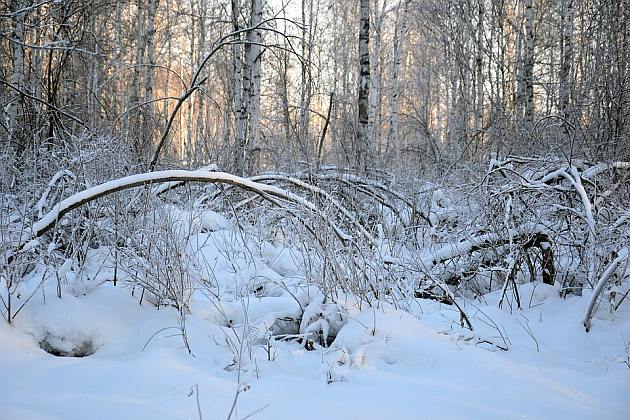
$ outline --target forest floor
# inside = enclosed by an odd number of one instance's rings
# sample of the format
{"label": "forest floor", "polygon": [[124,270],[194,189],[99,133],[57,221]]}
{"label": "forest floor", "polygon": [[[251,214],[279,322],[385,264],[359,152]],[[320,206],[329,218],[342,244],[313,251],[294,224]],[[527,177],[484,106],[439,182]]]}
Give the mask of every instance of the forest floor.
{"label": "forest floor", "polygon": [[[227,265],[228,254],[220,249],[233,237],[229,230],[195,234],[205,261],[212,261],[218,295],[195,289],[183,319],[179,311],[169,306],[155,307],[148,298],[122,280],[114,287],[107,249],[94,250],[80,273],[67,269],[59,283],[62,297],[58,298],[57,280],[47,281],[10,325],[0,321],[0,419],[227,419],[382,419],[457,418],[512,419],[520,418],[627,419],[630,407],[630,305],[622,305],[613,317],[602,307],[595,315],[591,331],[586,334],[582,322],[591,292],[560,298],[556,287],[535,282],[519,286],[522,309],[517,309],[513,295],[499,307],[500,290],[476,299],[458,299],[475,330],[461,327],[459,313],[453,306],[426,299],[412,299],[395,307],[385,303],[369,306],[352,297],[339,297],[336,308],[342,308],[345,322],[325,328],[338,328],[333,342],[307,350],[302,342],[269,335],[271,325],[298,313],[303,299],[278,291],[262,297],[236,297],[242,285],[252,278],[282,278],[289,285],[298,270],[288,251],[266,243],[260,256],[253,259],[234,253]],[[23,285],[25,292],[36,285],[46,268],[40,265]],[[61,354],[86,355],[82,357],[58,357],[41,348]],[[301,289],[317,302],[316,290]],[[322,300],[317,310],[328,310]]]}

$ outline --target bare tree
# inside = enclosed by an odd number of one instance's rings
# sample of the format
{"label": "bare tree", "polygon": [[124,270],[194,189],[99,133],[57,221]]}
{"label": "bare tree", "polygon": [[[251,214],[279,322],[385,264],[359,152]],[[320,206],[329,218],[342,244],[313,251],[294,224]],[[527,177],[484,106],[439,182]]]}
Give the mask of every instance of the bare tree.
{"label": "bare tree", "polygon": [[398,122],[399,100],[400,91],[399,86],[399,77],[405,38],[407,30],[407,17],[410,0],[404,0],[398,3],[396,11],[395,34],[393,49],[393,55],[391,76],[390,99],[390,117],[388,137],[389,144],[398,145]]}
{"label": "bare tree", "polygon": [[524,39],[523,46],[523,55],[522,60],[519,64],[520,74],[518,82],[516,102],[517,112],[517,116],[523,123],[525,128],[531,129],[533,124],[534,110],[534,92],[533,88],[534,66],[534,19],[533,0],[523,0],[523,6],[524,10],[523,17],[523,35]]}
{"label": "bare tree", "polygon": [[357,127],[355,148],[356,152],[356,164],[357,170],[361,173],[366,173],[368,164],[368,156],[371,146],[371,140],[369,136],[369,124],[370,70],[370,56],[369,45],[370,23],[370,11],[369,0],[360,0],[360,7],[359,36],[359,65],[358,88],[358,97],[357,101],[358,107]]}
{"label": "bare tree", "polygon": [[26,11],[24,11],[25,2],[18,0],[12,0],[10,5],[12,28],[12,37],[16,42],[13,43],[13,59],[10,83],[18,89],[11,93],[11,98],[8,107],[8,127],[9,141],[19,148],[25,147],[16,134],[19,128],[18,113],[22,107],[22,96],[19,92],[23,88],[24,70],[24,53],[25,19]]}
{"label": "bare tree", "polygon": [[571,90],[572,88],[571,78],[573,49],[573,0],[563,0],[561,13],[562,37],[562,62],[559,77],[560,84],[559,91],[559,110],[563,117],[568,118],[568,110]]}

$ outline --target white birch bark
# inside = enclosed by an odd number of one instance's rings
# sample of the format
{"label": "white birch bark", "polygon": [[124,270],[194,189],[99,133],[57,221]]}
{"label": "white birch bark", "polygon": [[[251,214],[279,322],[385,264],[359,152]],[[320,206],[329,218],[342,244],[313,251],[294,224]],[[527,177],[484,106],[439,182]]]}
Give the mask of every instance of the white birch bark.
{"label": "white birch bark", "polygon": [[400,91],[399,88],[399,76],[404,46],[405,37],[407,30],[407,16],[410,0],[403,0],[398,4],[396,15],[396,32],[394,40],[394,44],[392,68],[391,78],[390,99],[390,124],[388,136],[388,140],[392,147],[398,148],[398,122],[399,100]]}
{"label": "white birch bark", "polygon": [[381,69],[380,60],[382,40],[383,21],[385,16],[387,2],[383,0],[380,10],[377,9],[378,2],[375,3],[373,30],[374,38],[372,56],[370,62],[370,103],[368,121],[368,139],[378,139],[376,133],[379,122],[378,120],[378,110],[380,101],[381,85]]}
{"label": "white birch bark", "polygon": [[569,111],[570,94],[572,89],[572,79],[573,41],[573,0],[562,0],[561,22],[562,26],[562,59],[559,77],[559,104],[558,106],[560,114],[565,118],[570,118]]}
{"label": "white birch bark", "polygon": [[523,23],[524,35],[522,56],[522,60],[519,64],[521,69],[519,80],[518,91],[516,100],[517,104],[518,117],[521,121],[524,128],[531,129],[533,122],[534,105],[533,78],[534,56],[533,0],[523,0],[524,14],[524,19]]}
{"label": "white birch bark", "polygon": [[124,98],[125,100],[123,85],[124,87],[124,79],[123,70],[124,66],[123,59],[123,52],[121,32],[121,27],[122,11],[121,0],[116,0],[115,6],[114,25],[114,38],[116,43],[114,65],[117,72],[114,83],[114,88],[115,92],[112,96],[112,102],[111,107],[115,114],[118,115],[120,111],[125,108]]}
{"label": "white birch bark", "polygon": [[[188,160],[196,163],[195,143],[196,144],[194,133],[196,132],[193,125],[194,101],[191,101],[186,104],[186,140],[186,153]],[[190,38],[190,48],[189,57],[190,63],[196,63],[196,58],[199,54],[194,54],[197,52],[196,35],[196,23],[195,18],[194,3],[191,2],[190,7],[190,31],[192,35]]]}
{"label": "white birch bark", "polygon": [[524,89],[524,84],[522,60],[522,21],[521,19],[522,9],[520,1],[516,3],[515,10],[515,22],[519,22],[513,25],[513,29],[515,33],[514,38],[514,72],[515,76],[512,80],[511,85],[511,98],[514,109],[513,118],[514,125],[517,125],[523,113],[523,109],[521,96]]}
{"label": "white birch bark", "polygon": [[153,100],[154,78],[154,69],[155,61],[154,54],[155,24],[157,11],[159,0],[149,0],[147,15],[147,27],[145,37],[146,66],[145,85],[145,96],[144,100],[148,103],[146,112],[150,119],[153,113],[153,104],[150,102]]}
{"label": "white birch bark", "polygon": [[[13,32],[12,37],[16,42],[12,42],[13,50],[13,62],[10,81],[14,87],[21,90],[23,88],[24,74],[24,52],[25,22],[26,12],[21,12],[13,16],[12,28]],[[16,139],[19,126],[18,117],[21,99],[19,94],[15,92],[8,106],[8,120],[9,136],[10,142],[14,142],[19,145],[21,143]],[[24,6],[23,0],[11,1],[11,11],[16,12],[22,10]]]}
{"label": "white birch bark", "polygon": [[[197,95],[196,107],[197,111],[197,118],[195,134],[196,134],[195,143],[195,155],[196,159],[203,159],[203,152],[207,145],[206,144],[207,140],[206,135],[204,104],[204,95]],[[206,56],[206,22],[207,14],[205,1],[201,0],[197,0],[198,30],[198,52],[199,50],[198,66],[201,65],[201,59]]]}
{"label": "white birch bark", "polygon": [[[137,106],[140,102],[140,87],[142,75],[142,69],[141,65],[144,57],[144,39],[143,35],[144,21],[144,4],[142,0],[137,0],[136,4],[137,8],[137,12],[135,22],[135,55],[133,71],[132,82],[130,97],[130,106]],[[128,132],[128,136],[132,143],[132,148],[137,155],[141,155],[143,147],[141,138],[142,134],[137,125],[138,119],[133,119],[129,121]]]}
{"label": "white birch bark", "polygon": [[137,9],[135,23],[135,54],[133,76],[130,97],[130,101],[132,105],[137,105],[139,101],[141,77],[141,66],[144,55],[143,33],[144,21],[144,5],[142,0],[137,0],[136,5]]}
{"label": "white birch bark", "polygon": [[370,142],[368,126],[369,122],[370,71],[369,33],[370,29],[370,15],[369,0],[360,0],[359,44],[359,66],[358,89],[358,109],[357,130],[355,147],[356,153],[356,165],[359,173],[365,174],[367,171],[367,164],[368,152],[370,149]]}
{"label": "white birch bark", "polygon": [[[312,1],[301,0],[301,23],[302,27],[301,34],[301,53],[302,57],[301,64],[301,81],[300,96],[299,125],[297,135],[302,159],[309,161],[308,145],[310,120],[309,110],[311,103],[311,92],[312,82],[310,70],[311,60],[311,54],[312,30],[311,23],[313,22]],[[309,11],[307,18],[307,7]]]}
{"label": "white birch bark", "polygon": [[261,70],[262,48],[262,31],[260,27],[262,19],[263,0],[251,0],[251,12],[250,25],[257,29],[251,30],[250,35],[249,54],[247,58],[247,68],[249,72],[250,93],[249,104],[249,139],[247,140],[245,162],[245,170],[251,173],[253,162],[253,158],[252,154],[255,147],[259,144],[260,131],[259,122],[260,124],[261,86]]}
{"label": "white birch bark", "polygon": [[476,42],[476,59],[475,57],[476,71],[475,80],[476,94],[475,117],[476,117],[475,128],[483,144],[483,119],[484,87],[483,62],[484,24],[484,17],[485,13],[483,0],[478,0],[478,16],[476,32],[477,37]]}
{"label": "white birch bark", "polygon": [[[241,55],[242,47],[238,42],[240,41],[240,34],[235,34],[233,39],[235,43],[231,45],[232,63],[231,85],[232,87],[232,106],[235,117],[234,160],[234,171],[238,174],[243,174],[244,170],[244,164],[246,117],[243,107],[244,103],[243,92],[243,64]],[[232,26],[233,31],[237,31],[241,28],[239,20],[240,8],[239,0],[231,0]]]}

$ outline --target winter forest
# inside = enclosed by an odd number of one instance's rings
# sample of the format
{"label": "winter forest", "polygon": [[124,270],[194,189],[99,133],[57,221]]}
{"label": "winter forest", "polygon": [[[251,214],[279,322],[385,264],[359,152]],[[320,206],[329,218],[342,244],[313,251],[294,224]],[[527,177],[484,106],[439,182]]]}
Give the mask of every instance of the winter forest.
{"label": "winter forest", "polygon": [[0,420],[35,419],[556,419],[628,419],[630,403],[630,0],[33,0],[0,0]]}

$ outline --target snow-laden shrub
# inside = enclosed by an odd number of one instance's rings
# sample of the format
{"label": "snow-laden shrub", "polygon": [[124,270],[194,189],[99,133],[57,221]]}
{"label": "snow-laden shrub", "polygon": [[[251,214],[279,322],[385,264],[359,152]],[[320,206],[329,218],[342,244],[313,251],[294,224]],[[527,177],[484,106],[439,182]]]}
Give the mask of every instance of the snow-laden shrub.
{"label": "snow-laden shrub", "polygon": [[347,321],[347,317],[345,316],[345,312],[339,304],[333,303],[325,303],[324,296],[319,296],[315,298],[305,307],[300,324],[299,332],[303,339],[308,343],[308,341],[316,342],[326,347],[330,345],[334,340],[337,334]]}
{"label": "snow-laden shrub", "polygon": [[190,239],[190,231],[186,224],[186,220],[178,217],[167,207],[157,207],[151,210],[147,210],[142,216],[144,226],[126,238],[124,247],[120,249],[122,255],[121,268],[131,280],[134,285],[141,289],[141,296],[157,306],[168,305],[172,306],[182,313],[187,312],[189,303],[194,289],[192,266],[192,257],[187,249]]}
{"label": "snow-laden shrub", "polygon": [[[583,287],[593,287],[606,266],[629,240],[627,208],[624,204],[630,200],[630,184],[627,179],[630,163],[616,162],[594,164],[578,160],[569,161],[552,158],[529,158],[509,157],[501,161],[493,160],[487,178],[488,205],[494,210],[494,217],[488,212],[486,216],[496,228],[504,231],[528,225],[548,236],[547,246],[552,254],[555,267],[554,279],[564,291],[580,293]],[[527,263],[530,272],[532,266],[538,264],[539,269],[546,251],[542,246],[539,253]]]}

